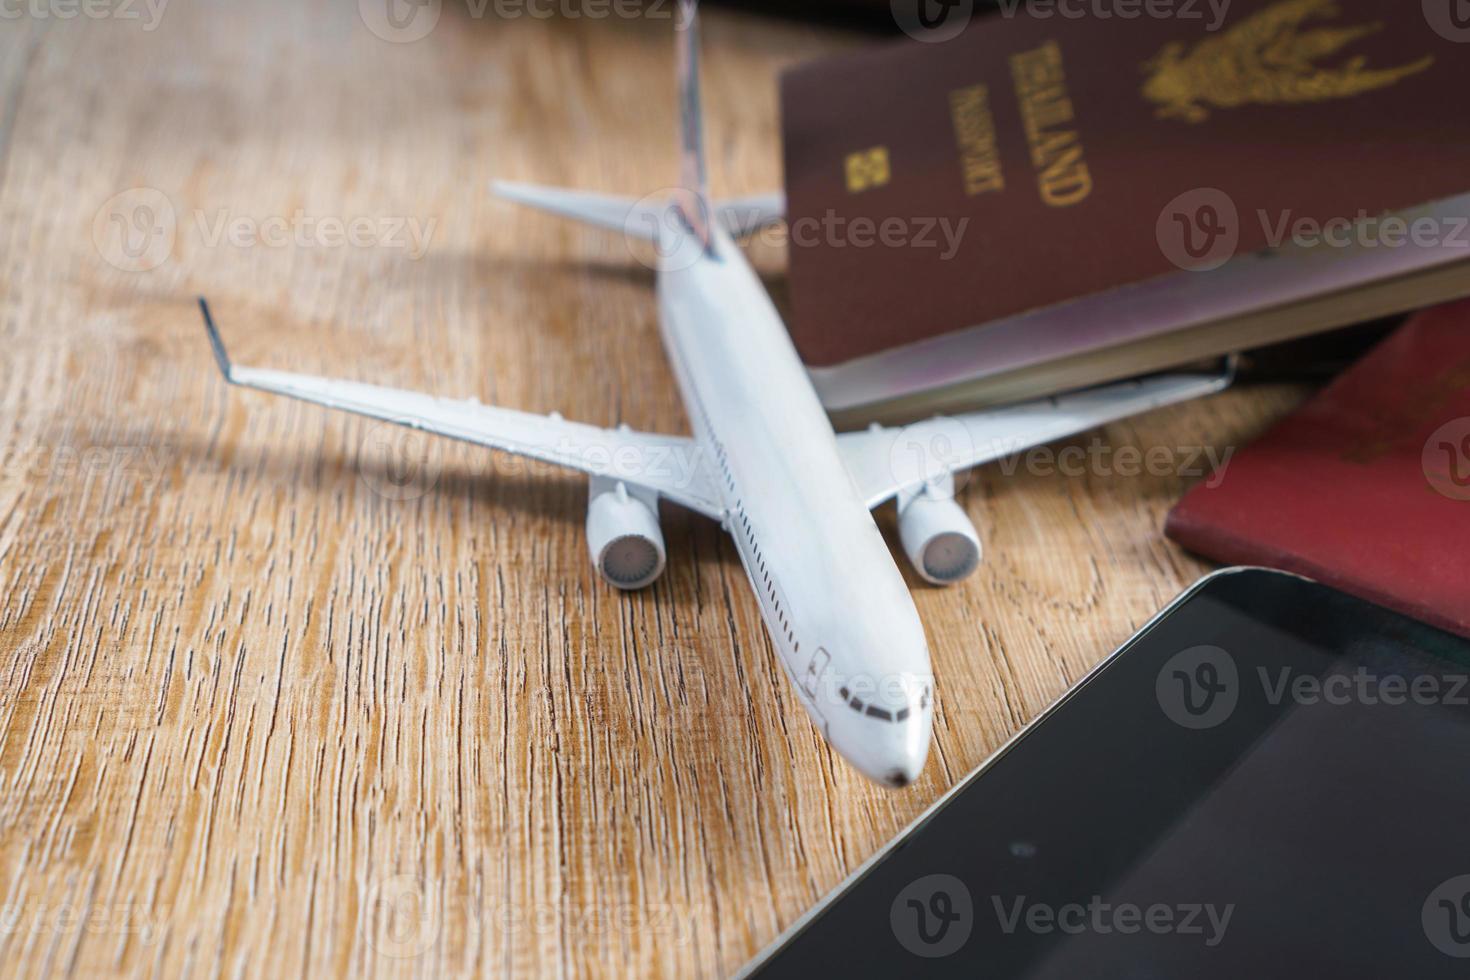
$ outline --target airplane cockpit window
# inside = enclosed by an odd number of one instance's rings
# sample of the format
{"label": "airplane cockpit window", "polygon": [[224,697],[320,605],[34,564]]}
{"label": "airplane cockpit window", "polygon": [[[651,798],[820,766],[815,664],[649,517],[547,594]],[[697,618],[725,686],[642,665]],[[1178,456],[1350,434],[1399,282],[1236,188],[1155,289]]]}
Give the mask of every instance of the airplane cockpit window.
{"label": "airplane cockpit window", "polygon": [[[911,715],[913,709],[909,706],[905,706],[895,712],[879,706],[865,703],[862,699],[852,694],[845,685],[838,693],[850,709],[865,716],[889,722],[905,722]],[[929,701],[929,689],[927,685],[919,703],[919,709],[926,707]]]}

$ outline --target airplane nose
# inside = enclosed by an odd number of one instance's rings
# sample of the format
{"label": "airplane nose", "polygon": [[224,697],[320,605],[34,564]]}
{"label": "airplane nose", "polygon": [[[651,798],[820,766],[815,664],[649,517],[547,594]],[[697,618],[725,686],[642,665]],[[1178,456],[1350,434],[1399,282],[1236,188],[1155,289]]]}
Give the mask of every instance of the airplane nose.
{"label": "airplane nose", "polygon": [[[930,749],[934,710],[934,681],[923,641],[869,643],[852,642],[846,645],[855,652],[843,664],[829,669],[820,686],[821,703],[817,709],[832,747],[870,781],[887,788],[900,789],[915,783],[923,773]],[[888,620],[868,622],[865,627],[877,634]]]}
{"label": "airplane nose", "polygon": [[925,768],[931,736],[931,722],[928,712],[915,712],[914,716],[901,723],[891,725],[889,737],[879,751],[869,758],[869,765],[861,767],[872,780],[892,789],[902,789],[917,781]]}
{"label": "airplane nose", "polygon": [[890,772],[884,781],[887,786],[897,789],[901,789],[905,787],[915,780],[916,775],[902,769],[897,769]]}
{"label": "airplane nose", "polygon": [[917,781],[921,775],[927,761],[929,734],[926,724],[922,743],[918,748],[912,747],[905,750],[903,762],[889,771],[885,781],[888,786],[895,789],[901,789]]}

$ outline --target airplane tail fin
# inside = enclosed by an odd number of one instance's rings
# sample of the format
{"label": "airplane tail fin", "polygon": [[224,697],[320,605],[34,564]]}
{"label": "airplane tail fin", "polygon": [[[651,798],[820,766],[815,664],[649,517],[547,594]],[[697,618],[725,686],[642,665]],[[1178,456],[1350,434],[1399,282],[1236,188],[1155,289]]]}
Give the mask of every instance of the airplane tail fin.
{"label": "airplane tail fin", "polygon": [[[678,72],[681,176],[673,195],[677,213],[707,254],[713,253],[712,226],[716,220],[734,237],[749,235],[782,218],[785,197],[776,194],[712,204],[709,196],[700,92],[698,0],[678,0],[676,28]],[[667,201],[640,200],[492,180],[492,191],[502,197],[532,207],[650,241],[659,242],[661,220],[668,214]]]}
{"label": "airplane tail fin", "polygon": [[698,0],[679,0],[676,28],[678,73],[681,176],[676,203],[682,216],[707,250],[711,244],[710,217],[711,213],[703,132],[703,118],[700,89]]}

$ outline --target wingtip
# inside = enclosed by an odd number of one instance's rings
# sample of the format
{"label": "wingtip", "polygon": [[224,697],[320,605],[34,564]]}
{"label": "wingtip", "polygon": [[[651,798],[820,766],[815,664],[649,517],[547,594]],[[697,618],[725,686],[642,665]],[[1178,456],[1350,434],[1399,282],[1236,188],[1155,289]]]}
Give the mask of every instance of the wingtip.
{"label": "wingtip", "polygon": [[198,299],[198,304],[217,364],[222,374],[227,382],[234,383],[233,366],[213,318],[206,298],[201,295]]}
{"label": "wingtip", "polygon": [[1220,390],[1224,390],[1233,386],[1238,378],[1241,358],[1239,353],[1233,353],[1226,356],[1220,379]]}

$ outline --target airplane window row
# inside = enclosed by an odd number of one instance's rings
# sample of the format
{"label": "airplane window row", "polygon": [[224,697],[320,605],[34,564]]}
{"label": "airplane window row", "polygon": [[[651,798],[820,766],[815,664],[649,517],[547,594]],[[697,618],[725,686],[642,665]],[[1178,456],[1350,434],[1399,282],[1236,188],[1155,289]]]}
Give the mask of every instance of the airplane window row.
{"label": "airplane window row", "polygon": [[[774,612],[787,641],[792,647],[793,654],[800,652],[800,641],[796,638],[793,625],[789,621],[787,611],[782,609],[777,583],[768,568],[753,526],[744,510],[743,501],[737,497],[737,486],[723,442],[715,436],[706,408],[696,394],[694,401],[709,444],[713,446],[730,499],[736,500],[733,510],[738,518],[750,549],[752,573],[761,575],[759,591],[764,592]],[[675,354],[682,360],[682,351]]]}
{"label": "airplane window row", "polygon": [[783,610],[778,592],[778,584],[768,568],[752,524],[744,511],[743,501],[736,504],[736,510],[751,551],[752,571],[759,574],[761,578],[759,585],[766,594],[793,653],[799,652],[800,644],[788,619],[787,612]]}

